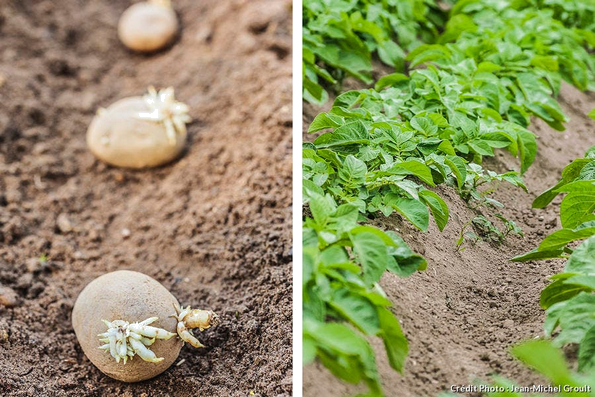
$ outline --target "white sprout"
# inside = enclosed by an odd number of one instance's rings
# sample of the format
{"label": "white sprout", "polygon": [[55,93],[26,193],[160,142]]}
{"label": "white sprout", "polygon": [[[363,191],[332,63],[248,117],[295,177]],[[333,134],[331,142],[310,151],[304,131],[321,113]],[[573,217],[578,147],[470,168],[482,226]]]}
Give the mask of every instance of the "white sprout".
{"label": "white sprout", "polygon": [[98,348],[109,352],[118,364],[122,360],[124,364],[135,355],[139,355],[144,361],[155,363],[161,362],[164,358],[157,358],[155,354],[148,347],[152,345],[156,339],[168,340],[177,334],[156,327],[148,326],[159,318],[153,317],[140,322],[132,323],[121,320],[108,321],[102,320],[108,328],[106,332],[98,335],[101,342],[106,343]]}
{"label": "white sprout", "polygon": [[218,325],[220,321],[218,315],[212,311],[196,309],[192,310],[191,306],[179,308],[174,306],[176,313],[171,316],[178,320],[177,329],[178,334],[181,339],[186,342],[197,348],[205,346],[193,335],[192,329],[197,328],[202,332],[204,330],[214,326]]}
{"label": "white sprout", "polygon": [[144,95],[143,99],[149,108],[151,112],[141,112],[136,115],[138,119],[159,122],[164,125],[169,142],[172,146],[176,144],[177,133],[186,133],[186,123],[190,122],[191,118],[188,114],[188,106],[181,102],[175,101],[174,91],[173,87],[171,87],[157,91],[152,85],[148,89],[148,94]]}

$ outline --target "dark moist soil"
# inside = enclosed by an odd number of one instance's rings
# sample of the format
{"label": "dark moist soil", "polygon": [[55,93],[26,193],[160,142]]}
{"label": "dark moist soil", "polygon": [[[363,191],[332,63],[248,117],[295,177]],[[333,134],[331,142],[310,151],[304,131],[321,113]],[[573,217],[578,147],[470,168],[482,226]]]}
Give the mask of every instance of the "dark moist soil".
{"label": "dark moist soil", "polygon": [[[507,259],[535,248],[546,235],[559,228],[559,197],[545,209],[531,209],[531,203],[536,196],[557,182],[565,165],[584,154],[589,147],[595,144],[595,122],[585,115],[595,107],[595,95],[581,92],[564,84],[559,100],[565,112],[570,118],[566,131],[562,133],[553,130],[540,120],[534,120],[530,128],[538,136],[538,152],[536,160],[524,177],[529,193],[505,184],[493,197],[507,206],[500,211],[505,217],[514,221],[524,230],[525,238],[511,236],[501,245],[481,241],[474,244],[468,239],[459,251],[455,245],[463,225],[478,214],[469,208],[453,189],[441,186],[436,191],[446,200],[451,212],[449,223],[442,234],[434,224],[427,233],[420,232],[396,215],[375,220],[369,223],[383,229],[398,231],[414,250],[424,255],[429,263],[428,269],[405,279],[386,273],[380,285],[395,304],[393,311],[399,318],[410,343],[410,352],[403,376],[390,369],[380,340],[372,340],[378,359],[379,370],[386,395],[399,397],[434,396],[454,385],[472,384],[476,379],[489,380],[493,373],[502,374],[523,386],[545,382],[510,356],[509,349],[515,343],[543,335],[544,312],[539,305],[539,293],[549,282],[547,277],[562,270],[564,262],[559,259],[515,264]],[[341,383],[318,363],[304,368],[304,395],[320,397],[352,395],[365,388]],[[493,159],[486,159],[485,167],[500,172],[518,169],[518,160],[502,150]],[[313,107],[305,106],[305,121],[309,123],[317,113]]]}
{"label": "dark moist soil", "polygon": [[[0,307],[0,394],[15,396],[248,396],[285,396],[291,393],[292,370],[291,121],[291,5],[289,0],[178,0],[173,2],[183,27],[181,37],[170,49],[148,56],[130,53],[118,42],[116,28],[119,17],[132,1],[76,1],[4,0],[0,2],[0,254],[0,301],[16,300],[16,307]],[[200,335],[207,348],[198,350],[185,346],[175,365],[155,379],[136,384],[124,384],[104,376],[82,353],[71,326],[71,310],[79,291],[96,276],[119,269],[137,270],[156,278],[184,304],[217,311],[223,324]],[[116,169],[97,161],[85,146],[85,132],[96,110],[126,96],[142,95],[148,86],[175,87],[178,99],[190,105],[192,118],[188,149],[178,161],[158,169],[139,171]]]}

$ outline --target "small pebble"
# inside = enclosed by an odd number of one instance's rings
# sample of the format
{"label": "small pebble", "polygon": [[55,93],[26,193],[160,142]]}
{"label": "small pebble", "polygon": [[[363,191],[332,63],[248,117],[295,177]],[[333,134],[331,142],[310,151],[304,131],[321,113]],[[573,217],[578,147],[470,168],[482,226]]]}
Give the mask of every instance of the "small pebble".
{"label": "small pebble", "polygon": [[23,197],[20,191],[19,191],[15,189],[13,190],[7,190],[4,195],[5,199],[8,203],[19,203],[21,202]]}
{"label": "small pebble", "polygon": [[66,214],[62,213],[58,217],[56,221],[58,229],[63,233],[67,233],[72,231],[73,229],[72,224]]}
{"label": "small pebble", "polygon": [[6,287],[0,286],[0,306],[10,307],[14,307],[15,306],[19,303],[19,299],[17,293],[12,289],[8,287]]}
{"label": "small pebble", "polygon": [[33,273],[41,270],[42,268],[42,264],[39,258],[31,258],[26,261],[26,267],[28,272]]}
{"label": "small pebble", "polygon": [[99,230],[95,229],[92,229],[88,231],[88,236],[91,241],[95,241],[96,242],[101,240],[101,234]]}
{"label": "small pebble", "polygon": [[123,228],[121,231],[121,235],[125,238],[127,238],[131,235],[131,231],[127,228]]}

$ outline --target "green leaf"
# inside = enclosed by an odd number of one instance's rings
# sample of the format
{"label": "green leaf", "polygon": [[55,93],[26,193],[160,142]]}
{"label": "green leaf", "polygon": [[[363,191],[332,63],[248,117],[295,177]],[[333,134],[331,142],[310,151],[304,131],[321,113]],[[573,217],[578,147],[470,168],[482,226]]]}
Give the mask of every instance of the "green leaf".
{"label": "green leaf", "polygon": [[344,289],[334,291],[330,304],[332,308],[341,313],[344,318],[348,320],[367,335],[374,335],[380,331],[380,323],[375,305],[370,302],[367,298]]}
{"label": "green leaf", "polygon": [[537,150],[537,145],[535,135],[529,131],[525,130],[518,130],[517,133],[518,140],[517,142],[519,149],[519,157],[521,161],[521,175],[525,173],[529,167],[534,161],[536,156]]}
{"label": "green leaf", "polygon": [[[559,303],[551,307],[546,313],[549,318],[553,312],[556,317],[561,330],[555,339],[555,343],[560,346],[570,343],[579,343],[585,336],[588,330],[595,325],[595,295],[587,293],[582,293],[565,302]],[[560,311],[558,305],[563,305]]]}
{"label": "green leaf", "polygon": [[427,261],[420,255],[414,253],[401,237],[399,237],[394,231],[387,231],[386,234],[394,241],[395,247],[389,247],[388,249],[389,259],[387,269],[400,277],[407,277],[419,270],[425,270],[427,266]]}
{"label": "green leaf", "polygon": [[585,224],[582,228],[570,229],[561,229],[549,235],[540,243],[539,248],[540,251],[553,250],[561,248],[565,246],[570,242],[587,238],[595,234],[595,221],[592,221]]}
{"label": "green leaf", "polygon": [[348,231],[352,229],[357,225],[357,221],[359,216],[359,210],[356,206],[349,204],[342,204],[337,208],[336,212],[329,222],[329,226],[340,234]]}
{"label": "green leaf", "polygon": [[562,173],[562,178],[556,185],[542,193],[542,194],[535,199],[532,205],[533,208],[543,208],[546,206],[559,194],[558,189],[578,178],[583,167],[592,161],[591,159],[577,159],[565,167]]}
{"label": "green leaf", "polygon": [[397,244],[393,240],[390,235],[375,227],[363,225],[359,225],[350,230],[350,233],[353,235],[364,233],[370,233],[374,234],[380,238],[387,246],[397,247]]}
{"label": "green leaf", "polygon": [[463,159],[457,156],[447,156],[445,159],[445,164],[448,165],[451,170],[455,176],[457,181],[457,185],[460,190],[465,184],[467,174],[466,167],[465,163]]}
{"label": "green leaf", "polygon": [[352,155],[348,155],[343,165],[343,167],[339,169],[339,177],[347,183],[355,185],[365,182],[365,177],[367,172],[367,168],[365,163]]}
{"label": "green leaf", "polygon": [[306,201],[310,200],[313,196],[323,196],[324,194],[324,190],[313,182],[309,180],[305,179],[303,180],[302,193],[303,199]]}
{"label": "green leaf", "polygon": [[553,306],[554,304],[568,300],[582,292],[589,290],[582,285],[569,284],[565,282],[567,280],[557,280],[545,287],[540,296],[540,304],[542,308],[547,309]]}
{"label": "green leaf", "polygon": [[442,198],[435,193],[428,190],[424,190],[419,192],[420,196],[423,200],[429,207],[440,231],[443,231],[448,221],[449,216],[449,212],[448,207]]}
{"label": "green leaf", "polygon": [[565,267],[565,272],[572,273],[579,273],[587,275],[595,274],[595,236],[592,236],[580,244],[574,251],[570,257]]}
{"label": "green leaf", "polygon": [[402,49],[394,42],[390,40],[386,40],[379,44],[378,49],[378,55],[381,60],[386,64],[394,67],[400,70],[404,69],[403,68],[403,63],[405,55]]}
{"label": "green leaf", "polygon": [[310,125],[308,129],[308,133],[313,133],[318,132],[322,130],[336,128],[340,126],[343,120],[341,117],[327,113],[322,113],[317,115]]}
{"label": "green leaf", "polygon": [[561,258],[564,252],[564,249],[560,249],[543,251],[536,248],[530,252],[513,257],[510,261],[519,262],[523,262],[535,260],[539,260],[557,258]]}
{"label": "green leaf", "polygon": [[421,180],[431,186],[435,186],[430,168],[424,164],[418,161],[413,160],[406,161],[394,164],[390,169],[385,172],[392,173],[401,173],[401,171],[405,171],[404,173],[416,176]]}
{"label": "green leaf", "polygon": [[427,231],[429,224],[429,212],[426,206],[418,200],[399,197],[389,194],[387,199],[387,203],[400,213],[416,227],[423,231]]}
{"label": "green leaf", "polygon": [[572,384],[570,372],[566,364],[563,353],[558,349],[552,346],[550,342],[541,340],[531,340],[516,346],[512,349],[512,354],[518,359],[527,365],[531,367],[550,380],[555,384]]}
{"label": "green leaf", "polygon": [[302,359],[303,365],[307,365],[313,362],[316,356],[316,346],[315,341],[308,337],[304,337],[303,340],[303,355]]}
{"label": "green leaf", "polygon": [[578,355],[578,368],[580,372],[586,372],[591,371],[595,369],[595,326],[592,326],[586,333],[584,337],[580,343]]}
{"label": "green leaf", "polygon": [[382,275],[386,269],[388,258],[386,245],[380,237],[373,233],[367,232],[355,234],[352,238],[354,253],[362,264],[363,268],[363,278],[366,283],[371,284],[379,281]]}
{"label": "green leaf", "polygon": [[574,275],[576,276],[569,277],[566,281],[567,284],[571,284],[579,286],[584,287],[586,291],[595,291],[595,275]]}
{"label": "green leaf", "polygon": [[318,353],[322,363],[337,377],[351,383],[358,383],[362,377],[377,383],[378,381],[378,375],[373,351],[366,340],[344,324],[338,323],[319,323],[314,325],[309,321],[304,321],[305,334],[316,341],[318,346]]}
{"label": "green leaf", "polygon": [[411,126],[416,130],[422,133],[426,136],[433,136],[438,131],[438,127],[434,124],[430,118],[426,117],[415,117],[410,120]]}
{"label": "green leaf", "polygon": [[551,72],[556,72],[559,70],[559,66],[558,62],[556,58],[552,56],[547,56],[535,55],[531,60],[531,64],[540,68],[547,70]]}
{"label": "green leaf", "polygon": [[328,221],[331,215],[335,210],[335,206],[330,197],[316,195],[311,198],[309,205],[314,219],[318,225],[325,225]]}
{"label": "green leaf", "polygon": [[[560,210],[560,217],[563,228],[572,228],[576,227],[582,223],[588,221],[595,219],[593,213],[595,210],[595,189],[591,182],[590,187],[580,191],[573,191],[566,196],[562,202]],[[575,182],[567,186],[574,185],[578,182]]]}
{"label": "green leaf", "polygon": [[369,143],[369,135],[366,128],[361,121],[357,121],[348,123],[336,129],[331,133],[326,133],[318,137],[313,143],[319,148],[328,148],[345,145],[361,144],[365,144]]}
{"label": "green leaf", "polygon": [[360,91],[357,91],[348,91],[341,94],[337,96],[333,104],[333,110],[340,108],[344,108],[346,109],[350,108],[360,101],[362,94]]}
{"label": "green leaf", "polygon": [[389,86],[393,86],[404,82],[409,81],[409,77],[401,73],[396,73],[387,75],[380,78],[376,83],[374,87],[375,91],[380,91],[384,88]]}
{"label": "green leaf", "polygon": [[307,102],[315,104],[321,106],[328,101],[328,94],[321,85],[312,80],[308,78],[303,79],[304,88],[303,93],[303,97]]}
{"label": "green leaf", "polygon": [[380,330],[379,335],[383,340],[390,366],[397,371],[403,373],[405,360],[408,353],[408,342],[401,329],[400,323],[394,315],[386,308],[378,308],[378,315],[380,322]]}
{"label": "green leaf", "polygon": [[366,346],[367,344],[363,338],[358,335],[351,329],[344,325],[336,323],[329,323],[318,326],[315,330],[315,338],[326,345],[344,354],[357,356],[358,355],[367,354],[369,351]]}
{"label": "green leaf", "polygon": [[442,35],[439,40],[440,43],[447,43],[456,40],[460,37],[462,33],[467,32],[476,32],[478,28],[471,17],[462,13],[457,15],[453,15],[449,20],[446,26],[446,30]]}
{"label": "green leaf", "polygon": [[349,258],[344,248],[339,246],[331,246],[321,251],[319,258],[320,263],[327,267],[348,262]]}
{"label": "green leaf", "polygon": [[591,161],[591,162],[585,165],[582,169],[579,175],[578,179],[581,180],[588,180],[595,181],[595,161]]}
{"label": "green leaf", "polygon": [[406,60],[411,61],[410,67],[412,68],[422,63],[434,61],[450,56],[450,52],[446,46],[440,45],[431,45],[425,44],[418,47],[407,55]]}

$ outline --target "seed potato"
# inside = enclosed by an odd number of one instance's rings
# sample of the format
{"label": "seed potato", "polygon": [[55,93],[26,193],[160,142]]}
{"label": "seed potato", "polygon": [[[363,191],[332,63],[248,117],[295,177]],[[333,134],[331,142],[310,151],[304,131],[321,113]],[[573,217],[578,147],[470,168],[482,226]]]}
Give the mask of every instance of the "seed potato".
{"label": "seed potato", "polygon": [[132,322],[140,322],[152,317],[159,317],[152,325],[176,334],[177,320],[171,316],[179,305],[177,299],[162,285],[151,277],[138,272],[122,270],[102,275],[87,285],[80,294],[75,303],[72,315],[72,322],[75,333],[84,353],[95,366],[106,375],[123,382],[137,382],[155,377],[167,369],[177,358],[184,342],[177,336],[167,340],[156,339],[150,348],[163,361],[155,363],[145,361],[136,355],[125,363],[117,362],[109,353],[99,348],[103,345],[98,335],[106,332],[107,328],[102,320],[112,321],[121,320]]}
{"label": "seed potato", "polygon": [[169,4],[163,0],[159,1],[155,1],[137,3],[128,8],[121,16],[118,26],[118,35],[123,44],[132,50],[140,52],[152,52],[163,48],[173,40],[179,28],[177,16]]}
{"label": "seed potato", "polygon": [[130,97],[117,101],[106,109],[100,110],[91,123],[87,132],[87,144],[94,155],[104,162],[119,167],[140,169],[159,166],[170,162],[179,156],[183,150],[187,139],[186,122],[190,121],[185,105],[175,101],[173,97],[173,89],[162,90],[158,93],[150,87],[149,94],[143,97]]}

